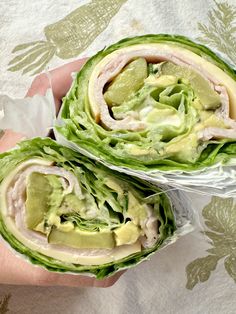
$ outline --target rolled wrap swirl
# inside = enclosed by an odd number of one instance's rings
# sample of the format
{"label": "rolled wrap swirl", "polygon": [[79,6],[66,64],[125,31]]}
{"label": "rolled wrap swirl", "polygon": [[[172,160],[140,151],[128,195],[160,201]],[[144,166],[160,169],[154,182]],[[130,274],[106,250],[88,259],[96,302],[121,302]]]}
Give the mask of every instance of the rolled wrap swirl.
{"label": "rolled wrap swirl", "polygon": [[150,183],[113,171],[49,139],[37,138],[20,143],[18,148],[0,155],[0,234],[14,249],[33,263],[44,267],[51,271],[89,274],[101,278],[108,276],[121,269],[125,269],[137,264],[165,245],[166,241],[174,241],[176,227],[173,204],[170,198],[164,191]]}
{"label": "rolled wrap swirl", "polygon": [[236,146],[236,76],[234,70],[209,49],[184,37],[159,34],[160,35],[148,35],[125,39],[99,52],[88,60],[82,69],[77,75],[69,92],[64,99],[59,118],[55,130],[58,141],[95,159],[112,168],[158,183],[167,183],[178,188],[220,195],[236,196],[235,171],[224,166],[235,166]]}

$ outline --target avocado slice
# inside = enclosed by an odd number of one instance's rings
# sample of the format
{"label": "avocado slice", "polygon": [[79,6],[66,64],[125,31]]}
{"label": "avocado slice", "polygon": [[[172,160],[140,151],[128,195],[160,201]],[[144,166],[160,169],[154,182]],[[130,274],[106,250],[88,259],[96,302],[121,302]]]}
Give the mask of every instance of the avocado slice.
{"label": "avocado slice", "polygon": [[52,192],[50,196],[50,200],[49,204],[50,208],[50,212],[56,212],[57,210],[60,206],[63,200],[64,195],[63,194],[63,187],[59,177],[56,175],[51,174],[46,176],[49,183],[52,188]]}
{"label": "avocado slice", "polygon": [[198,73],[189,67],[180,66],[175,64],[171,62],[164,62],[161,67],[161,75],[173,75],[179,78],[180,79],[188,80],[193,89],[196,95],[199,99],[202,104],[202,105],[205,110],[209,110],[211,109],[213,110],[219,107],[221,103],[220,97],[218,93],[212,89],[208,80],[207,80]]}
{"label": "avocado slice", "polygon": [[144,81],[147,77],[148,73],[147,64],[146,60],[143,58],[138,58],[127,65],[120,74],[116,76],[109,86],[107,90],[104,94],[104,98],[108,106],[120,105],[124,102],[128,100],[129,96],[138,90],[144,85]]}
{"label": "avocado slice", "polygon": [[26,209],[26,224],[29,229],[34,229],[43,221],[45,213],[49,210],[49,206],[50,196],[52,192],[52,187],[44,174],[34,172],[29,175],[27,180],[26,195],[26,201],[25,205]]}
{"label": "avocado slice", "polygon": [[137,225],[141,223],[140,222],[145,220],[147,217],[147,205],[145,204],[140,204],[139,200],[137,199],[131,191],[129,191],[128,194],[128,204],[127,217],[131,218],[133,222]]}
{"label": "avocado slice", "polygon": [[75,194],[71,193],[66,195],[65,195],[61,206],[57,210],[57,214],[59,214],[59,215],[71,213],[71,211],[78,212],[84,212],[86,208],[86,201],[84,200],[80,200]]}
{"label": "avocado slice", "polygon": [[178,82],[178,78],[176,76],[172,75],[162,75],[157,77],[154,75],[149,75],[147,79],[145,79],[145,84],[146,84],[159,87],[165,88],[171,85],[177,84]]}
{"label": "avocado slice", "polygon": [[194,132],[184,136],[176,142],[177,141],[170,141],[168,145],[165,148],[165,153],[167,154],[171,154],[175,153],[175,159],[180,161],[184,161],[193,162],[195,161],[198,155],[198,143],[199,141],[197,137],[197,132]]}
{"label": "avocado slice", "polygon": [[98,248],[111,249],[115,247],[115,241],[113,232],[109,230],[105,229],[98,231],[93,232],[81,230],[77,227],[72,230],[67,232],[64,232],[56,228],[52,228],[52,229],[48,237],[48,243],[54,244],[58,244],[76,248]]}
{"label": "avocado slice", "polygon": [[140,231],[137,225],[130,221],[129,221],[120,227],[114,230],[115,237],[117,246],[123,245],[126,244],[132,244],[136,242],[140,235]]}

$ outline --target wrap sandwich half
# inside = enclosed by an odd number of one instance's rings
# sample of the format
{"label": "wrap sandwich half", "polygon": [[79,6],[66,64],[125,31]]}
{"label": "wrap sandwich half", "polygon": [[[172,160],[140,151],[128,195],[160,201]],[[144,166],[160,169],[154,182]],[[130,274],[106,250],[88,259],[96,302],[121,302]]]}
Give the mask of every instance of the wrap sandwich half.
{"label": "wrap sandwich half", "polygon": [[[178,223],[182,224],[181,228],[188,222],[177,217],[184,208],[182,204],[176,205],[179,209],[179,213],[175,212],[172,200],[165,192],[150,183],[108,169],[96,161],[92,161],[68,148],[61,146],[50,139],[35,139],[21,142],[17,148],[0,155],[0,234],[14,249],[33,263],[44,267],[51,271],[90,274],[100,279],[110,275],[117,271],[133,266],[145,259],[157,250],[171,242],[175,241],[178,236]],[[182,217],[187,217],[185,213],[181,213]]]}
{"label": "wrap sandwich half", "polygon": [[112,168],[156,182],[166,183],[178,188],[228,196],[236,194],[235,178],[236,136],[236,75],[233,69],[209,49],[182,36],[160,35],[147,35],[125,39],[99,52],[89,60],[77,75],[69,92],[65,98],[55,130],[56,136],[59,142],[100,161]]}

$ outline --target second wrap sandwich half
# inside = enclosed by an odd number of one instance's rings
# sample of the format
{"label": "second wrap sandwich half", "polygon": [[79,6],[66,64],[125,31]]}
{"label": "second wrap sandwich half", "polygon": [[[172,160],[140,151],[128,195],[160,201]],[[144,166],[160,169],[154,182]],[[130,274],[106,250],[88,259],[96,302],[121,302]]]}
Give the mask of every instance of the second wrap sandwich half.
{"label": "second wrap sandwich half", "polygon": [[183,234],[191,230],[190,220],[191,216],[188,204],[177,195],[168,194],[148,182],[115,172],[65,147],[59,145],[50,139],[35,138],[29,141],[22,142],[18,148],[0,155],[0,235],[18,252],[33,263],[44,267],[51,271],[89,274],[101,279],[121,270],[133,266],[146,259],[156,251],[174,241]]}
{"label": "second wrap sandwich half", "polygon": [[72,88],[64,99],[59,120],[55,129],[57,138],[60,142],[102,162],[109,167],[159,183],[164,183],[183,189],[228,196],[236,194],[235,175],[234,167],[236,161],[236,75],[232,68],[210,50],[181,36],[159,35],[147,35],[123,40],[101,51],[89,60],[75,78]]}

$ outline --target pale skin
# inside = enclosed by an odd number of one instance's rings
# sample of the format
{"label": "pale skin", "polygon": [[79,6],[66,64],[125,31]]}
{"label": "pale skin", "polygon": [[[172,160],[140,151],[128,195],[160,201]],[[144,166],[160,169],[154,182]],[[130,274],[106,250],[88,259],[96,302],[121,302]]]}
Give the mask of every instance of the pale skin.
{"label": "pale skin", "polygon": [[[34,266],[17,256],[16,256],[14,252],[7,247],[5,243],[1,239],[0,244],[0,263],[1,267],[0,278],[0,283],[5,284],[37,285],[51,286],[55,285],[74,286],[83,286],[108,287],[114,284],[119,278],[123,272],[120,272],[113,276],[104,280],[98,280],[86,276],[78,275],[69,275],[50,272],[42,268]],[[61,98],[66,94],[70,87],[72,81],[71,74],[73,72],[78,72],[86,61],[86,59],[82,59],[70,63],[50,71],[51,77],[51,83],[53,91],[56,109],[58,113],[61,103]],[[33,80],[32,84],[27,93],[26,96],[32,97],[36,94],[45,95],[46,91],[50,86],[50,83],[46,74],[41,74]],[[16,133],[10,130],[6,130],[0,141],[0,152],[3,152],[15,146],[24,136],[21,134]]]}

